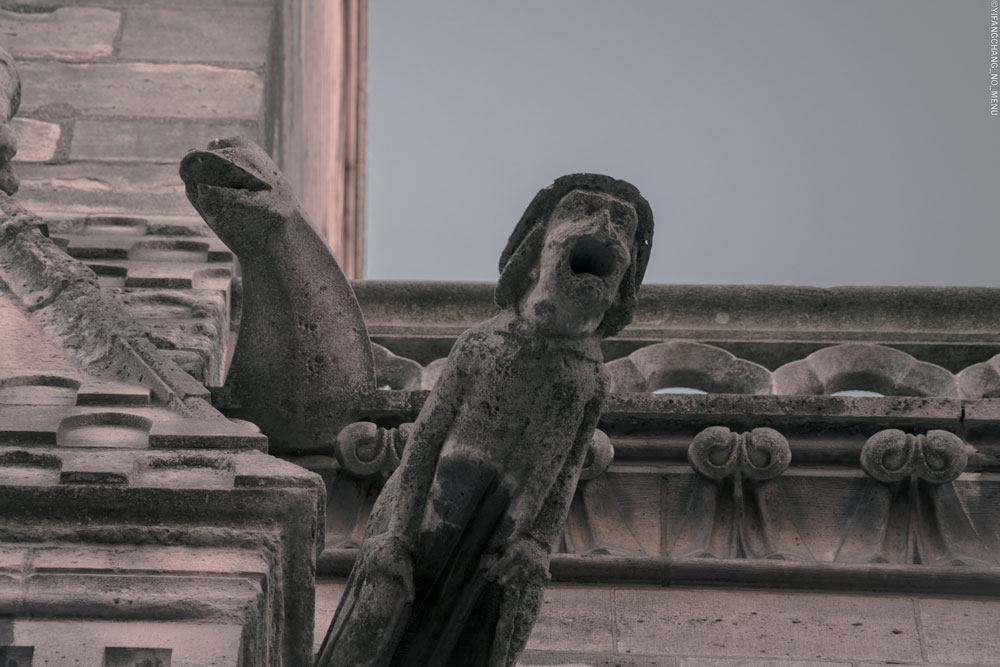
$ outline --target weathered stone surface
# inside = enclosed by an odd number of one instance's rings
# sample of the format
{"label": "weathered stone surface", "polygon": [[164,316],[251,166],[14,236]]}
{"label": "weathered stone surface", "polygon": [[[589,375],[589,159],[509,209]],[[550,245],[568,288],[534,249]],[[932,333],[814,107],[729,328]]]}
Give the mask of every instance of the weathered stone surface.
{"label": "weathered stone surface", "polygon": [[245,119],[257,119],[263,100],[263,78],[257,73],[247,70],[223,68],[205,65],[133,63],[105,64],[70,64],[47,61],[31,61],[20,66],[22,76],[32,80],[32,85],[24,90],[23,109],[32,112],[45,105],[62,103],[69,105],[81,113],[92,114],[168,117]]}
{"label": "weathered stone surface", "polygon": [[646,202],[632,185],[603,176],[579,173],[559,179],[533,199],[502,254],[496,297],[501,314],[467,331],[456,344],[407,441],[402,460],[375,503],[360,554],[317,661],[320,666],[391,663],[513,666],[524,647],[541,606],[551,547],[562,531],[609,384],[599,345],[602,336],[613,335],[631,320],[650,248],[653,218]]}
{"label": "weathered stone surface", "polygon": [[255,139],[259,138],[256,122],[213,124],[190,121],[169,122],[146,120],[90,120],[80,119],[75,124],[70,156],[75,160],[145,161],[175,164],[188,150],[204,145],[213,139],[238,134]]}
{"label": "weathered stone surface", "polygon": [[[83,5],[92,5],[94,0],[1,0],[0,5],[3,9],[11,11],[51,11],[60,6]],[[256,5],[271,6],[271,0],[170,0],[169,5],[182,7],[191,5],[204,6],[228,6],[237,8]],[[164,0],[103,0],[100,4],[109,6],[128,5],[164,5]]]}
{"label": "weathered stone surface", "polygon": [[160,623],[92,621],[18,620],[13,623],[13,639],[17,644],[34,647],[31,664],[80,664],[103,665],[107,667],[131,667],[135,665],[151,665],[186,664],[199,667],[213,665],[236,667],[239,662],[242,626],[235,624],[214,623],[204,626],[191,622],[174,622]]}
{"label": "weathered stone surface", "polygon": [[180,173],[192,204],[241,261],[243,276],[242,319],[227,383],[241,414],[258,424],[271,440],[273,451],[290,452],[329,451],[339,430],[353,420],[360,397],[375,389],[375,372],[370,340],[354,294],[329,249],[317,235],[278,169],[259,145],[237,136],[210,143],[207,150],[191,151],[181,162]]}
{"label": "weathered stone surface", "polygon": [[1000,624],[1000,600],[954,600],[920,599],[919,610],[928,661],[932,663],[956,663],[982,665],[995,664],[1000,653],[1000,632],[996,632]]}
{"label": "weathered stone surface", "polygon": [[548,588],[545,592],[542,607],[527,646],[527,650],[573,651],[607,653],[614,652],[612,608],[612,590],[601,591],[586,587],[559,586]]}
{"label": "weathered stone surface", "polygon": [[18,138],[18,151],[14,162],[44,162],[55,158],[57,145],[61,132],[61,126],[55,123],[30,119],[19,118],[12,121],[10,126]]}
{"label": "weathered stone surface", "polygon": [[[772,370],[830,345],[861,341],[884,344],[954,372],[1000,353],[1000,307],[996,287],[858,287],[818,288],[781,286],[709,285],[651,285],[643,289],[635,322],[620,336],[604,341],[605,357],[610,360],[629,355],[638,348],[671,340],[691,340],[713,345]],[[491,297],[495,286],[490,283],[366,281],[353,283],[374,340],[395,352],[424,364],[446,355],[457,336],[469,326],[496,313]]]}
{"label": "weathered stone surface", "polygon": [[774,372],[775,391],[782,394],[828,394],[846,390],[865,390],[887,395],[905,396],[909,395],[957,397],[959,392],[955,377],[946,370],[936,365],[920,361],[908,354],[892,348],[869,344],[845,344],[822,349],[801,360],[784,365]]}
{"label": "weathered stone surface", "polygon": [[903,660],[919,662],[921,658],[920,642],[911,600],[907,598],[827,595],[746,591],[668,590],[616,590],[615,595],[618,648],[621,653],[733,657],[756,655],[761,658]]}
{"label": "weathered stone surface", "polygon": [[679,386],[698,389],[712,393],[768,394],[773,392],[773,381],[770,372],[762,366],[738,358],[725,350],[689,341],[672,341],[642,348],[628,356],[609,363],[608,369],[612,376],[612,392],[654,391],[658,389]]}
{"label": "weathered stone surface", "polygon": [[52,12],[18,13],[0,10],[0,32],[3,36],[4,45],[16,58],[44,58],[74,60],[86,60],[110,57],[113,51],[113,43],[121,21],[121,12],[93,7],[61,7]]}
{"label": "weathered stone surface", "polygon": [[852,663],[846,662],[816,661],[817,660],[803,661],[793,660],[789,661],[785,660],[777,661],[762,659],[728,658],[682,658],[678,667],[852,667]]}
{"label": "weathered stone surface", "polygon": [[18,168],[24,180],[18,200],[25,206],[37,211],[59,211],[63,214],[89,215],[140,215],[145,213],[186,214],[192,210],[184,197],[182,184],[177,181],[175,168],[168,165],[143,164],[97,163],[43,164],[23,164]]}
{"label": "weathered stone surface", "polygon": [[120,56],[127,59],[184,62],[220,62],[258,67],[262,67],[266,61],[271,12],[270,8],[245,7],[239,13],[227,8],[196,8],[192,7],[158,8],[131,8],[127,13],[120,44]]}

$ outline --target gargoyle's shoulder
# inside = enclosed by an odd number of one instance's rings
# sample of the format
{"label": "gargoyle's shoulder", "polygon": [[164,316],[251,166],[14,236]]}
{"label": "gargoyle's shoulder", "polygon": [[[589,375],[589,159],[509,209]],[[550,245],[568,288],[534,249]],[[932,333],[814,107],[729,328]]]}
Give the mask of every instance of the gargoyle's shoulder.
{"label": "gargoyle's shoulder", "polygon": [[500,343],[500,336],[495,322],[491,319],[473,326],[465,331],[458,337],[449,354],[449,361],[461,363],[481,359],[484,355],[494,354]]}

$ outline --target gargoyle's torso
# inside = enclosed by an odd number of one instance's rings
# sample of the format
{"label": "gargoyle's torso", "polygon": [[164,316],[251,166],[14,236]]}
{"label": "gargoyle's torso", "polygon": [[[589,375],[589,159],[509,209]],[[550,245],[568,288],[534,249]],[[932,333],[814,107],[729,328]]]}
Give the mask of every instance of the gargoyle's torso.
{"label": "gargoyle's torso", "polygon": [[498,550],[510,537],[532,524],[552,484],[564,468],[589,404],[606,390],[606,374],[596,344],[589,355],[560,340],[526,335],[518,331],[519,323],[508,314],[503,314],[468,331],[458,342],[451,363],[459,364],[463,385],[453,400],[459,401],[452,424],[444,436],[422,521],[421,540],[431,561],[442,562],[459,534],[478,535],[476,550],[480,553]]}
{"label": "gargoyle's torso", "polygon": [[468,390],[464,394],[453,425],[445,439],[439,458],[466,457],[496,467],[507,490],[520,492],[528,480],[555,479],[575,439],[588,403],[602,390],[603,362],[555,339],[527,336],[517,331],[516,323],[495,318],[472,330],[462,343],[468,348],[464,356],[471,364]]}

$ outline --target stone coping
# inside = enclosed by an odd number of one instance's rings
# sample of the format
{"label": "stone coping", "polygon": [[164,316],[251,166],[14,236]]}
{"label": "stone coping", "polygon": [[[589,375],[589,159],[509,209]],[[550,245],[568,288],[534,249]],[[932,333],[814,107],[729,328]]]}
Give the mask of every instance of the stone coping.
{"label": "stone coping", "polygon": [[[796,590],[835,591],[845,590],[870,592],[959,595],[993,597],[1000,595],[1000,567],[971,567],[813,562],[769,560],[693,558],[680,559],[658,556],[600,556],[569,554],[553,554],[550,565],[553,580],[563,582],[587,582],[641,584],[655,584],[666,587],[773,588]],[[359,549],[326,549],[317,560],[317,573],[321,576],[348,576]]]}
{"label": "stone coping", "polygon": [[[643,346],[670,340],[693,340],[714,345],[773,370],[784,363],[800,359],[821,348],[847,342],[871,342],[888,345],[953,371],[988,359],[1000,352],[1000,288],[863,286],[823,288],[771,285],[643,285],[635,321],[618,336],[604,342],[606,360],[625,356]],[[388,281],[351,281],[374,341],[423,364],[446,355],[456,336],[468,327],[495,314],[492,282]]]}

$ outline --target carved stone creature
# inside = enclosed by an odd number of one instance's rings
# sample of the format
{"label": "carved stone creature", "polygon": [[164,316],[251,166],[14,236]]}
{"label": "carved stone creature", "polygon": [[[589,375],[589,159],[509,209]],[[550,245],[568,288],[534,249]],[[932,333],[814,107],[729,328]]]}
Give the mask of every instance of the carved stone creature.
{"label": "carved stone creature", "polygon": [[17,151],[17,141],[9,123],[18,111],[21,97],[21,82],[13,58],[4,50],[0,48],[0,190],[9,195],[15,194],[19,187],[19,181],[10,163]]}
{"label": "carved stone creature", "polygon": [[181,160],[180,173],[188,198],[198,212],[240,260],[244,287],[241,327],[226,383],[238,408],[238,414],[254,421],[270,439],[272,452],[295,453],[330,450],[340,429],[352,421],[359,397],[375,389],[374,361],[367,330],[353,290],[326,244],[311,227],[288,182],[262,148],[242,137],[211,141],[206,150],[192,150]]}
{"label": "carved stone creature", "polygon": [[513,665],[524,647],[542,602],[552,544],[560,534],[608,390],[609,378],[603,364],[600,338],[616,333],[631,320],[650,249],[652,217],[648,204],[632,185],[604,176],[579,173],[561,178],[533,199],[501,256],[496,301],[502,310],[497,316],[465,332],[454,345],[445,368],[412,429],[399,464],[375,504],[360,553],[317,660],[317,666],[352,665]]}

